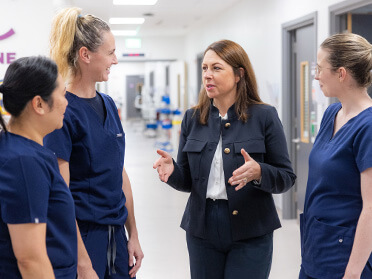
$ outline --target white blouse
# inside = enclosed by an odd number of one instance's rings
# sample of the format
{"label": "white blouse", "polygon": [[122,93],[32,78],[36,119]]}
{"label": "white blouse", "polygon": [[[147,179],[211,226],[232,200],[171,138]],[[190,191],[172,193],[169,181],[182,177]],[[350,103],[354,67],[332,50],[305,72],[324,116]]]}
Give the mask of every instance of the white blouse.
{"label": "white blouse", "polygon": [[[211,168],[208,180],[207,191],[206,198],[217,199],[223,199],[228,200],[227,196],[225,182],[223,165],[222,150],[222,137],[220,134],[220,138],[212,161]],[[220,114],[220,117],[225,120],[228,119],[228,113],[223,118]]]}

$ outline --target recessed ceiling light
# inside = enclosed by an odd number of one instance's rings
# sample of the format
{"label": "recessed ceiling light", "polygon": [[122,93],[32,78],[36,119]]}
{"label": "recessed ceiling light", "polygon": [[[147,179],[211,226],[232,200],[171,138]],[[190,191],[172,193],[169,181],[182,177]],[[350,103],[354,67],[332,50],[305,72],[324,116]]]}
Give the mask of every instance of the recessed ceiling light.
{"label": "recessed ceiling light", "polygon": [[111,32],[112,32],[114,36],[135,36],[137,35],[137,31],[135,30],[111,30]]}
{"label": "recessed ceiling light", "polygon": [[144,18],[110,18],[109,21],[110,24],[143,24],[145,20]]}
{"label": "recessed ceiling light", "polygon": [[113,0],[113,4],[116,5],[155,5],[157,2],[157,0]]}

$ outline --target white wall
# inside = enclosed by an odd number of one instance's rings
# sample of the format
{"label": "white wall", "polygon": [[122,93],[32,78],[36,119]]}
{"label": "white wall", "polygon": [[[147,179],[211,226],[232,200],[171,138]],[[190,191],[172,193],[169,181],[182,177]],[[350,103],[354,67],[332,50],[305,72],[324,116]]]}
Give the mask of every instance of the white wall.
{"label": "white wall", "polygon": [[[15,59],[16,58],[35,55],[48,55],[48,43],[51,23],[55,10],[55,2],[48,0],[35,0],[31,1],[27,0],[1,0],[0,25],[0,35],[2,35],[12,28],[15,32],[15,34],[7,39],[0,41],[0,53],[16,53]],[[2,64],[0,62],[0,80],[2,79],[8,66],[8,63]]]}
{"label": "white wall", "polygon": [[[130,49],[126,48],[125,43],[125,39],[128,37],[116,37],[116,53],[119,60],[121,59],[130,60],[131,58],[123,58],[121,53],[144,53],[145,57],[140,59],[147,60],[160,60],[185,59],[185,52],[184,37],[178,36],[172,37],[147,37],[141,38],[142,41],[141,48],[137,49]],[[132,59],[138,60],[138,58],[134,57]]]}

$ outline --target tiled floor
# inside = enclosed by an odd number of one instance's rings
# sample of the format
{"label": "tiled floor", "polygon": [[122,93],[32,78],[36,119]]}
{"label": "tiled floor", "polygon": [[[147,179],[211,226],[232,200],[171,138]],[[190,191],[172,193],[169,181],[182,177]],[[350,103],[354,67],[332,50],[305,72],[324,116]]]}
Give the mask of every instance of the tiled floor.
{"label": "tiled floor", "polygon": [[[137,279],[189,279],[188,255],[186,246],[185,233],[179,226],[188,195],[189,194],[176,191],[160,181],[156,171],[152,167],[154,161],[158,158],[155,146],[156,139],[143,137],[143,124],[138,121],[127,121],[124,125],[126,136],[126,151],[125,166],[131,181],[134,196],[135,212],[140,240],[145,256],[142,266],[138,274]],[[300,246],[299,227],[296,220],[282,220],[282,228],[274,232],[274,251],[273,262],[270,279],[297,279],[300,263]]]}

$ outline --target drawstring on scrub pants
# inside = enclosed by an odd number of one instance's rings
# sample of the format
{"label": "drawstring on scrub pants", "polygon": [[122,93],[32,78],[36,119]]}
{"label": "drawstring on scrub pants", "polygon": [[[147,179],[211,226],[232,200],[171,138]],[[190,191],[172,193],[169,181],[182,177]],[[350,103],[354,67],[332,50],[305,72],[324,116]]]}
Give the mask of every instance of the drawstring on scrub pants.
{"label": "drawstring on scrub pants", "polygon": [[116,248],[115,231],[115,227],[110,225],[108,225],[108,243],[107,256],[107,260],[109,271],[109,275],[114,274],[116,274],[115,266],[116,252]]}

